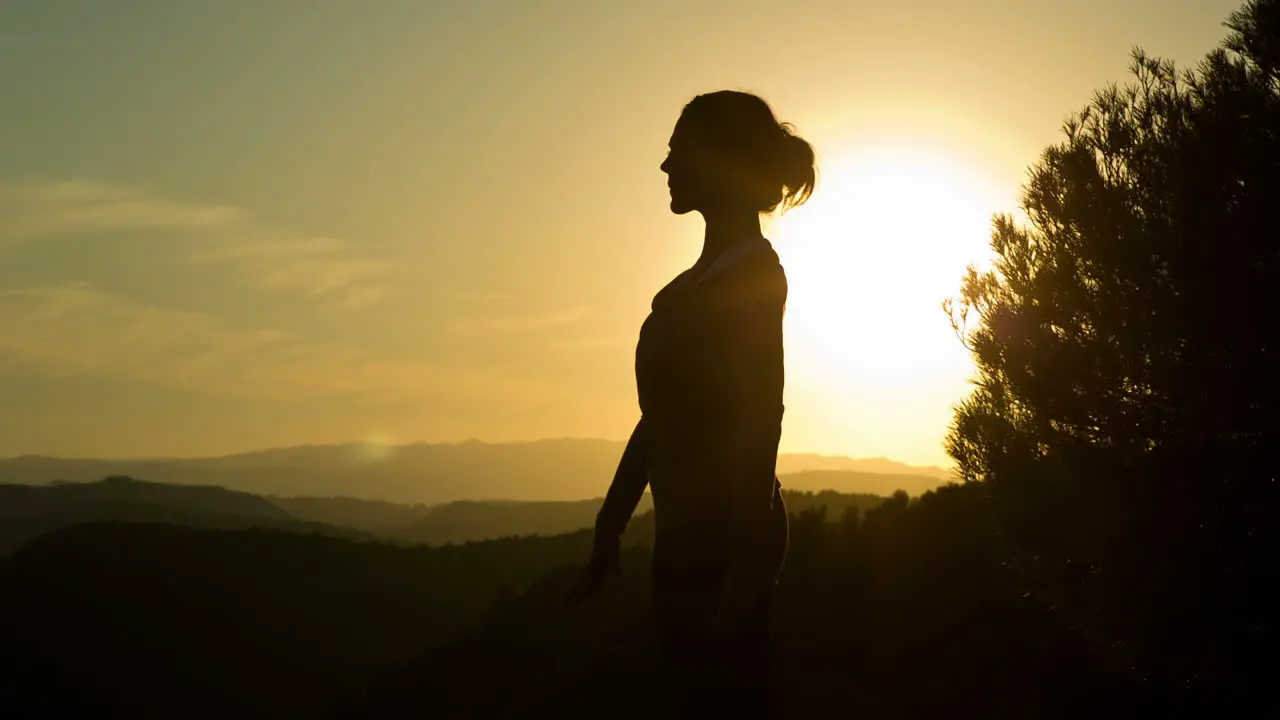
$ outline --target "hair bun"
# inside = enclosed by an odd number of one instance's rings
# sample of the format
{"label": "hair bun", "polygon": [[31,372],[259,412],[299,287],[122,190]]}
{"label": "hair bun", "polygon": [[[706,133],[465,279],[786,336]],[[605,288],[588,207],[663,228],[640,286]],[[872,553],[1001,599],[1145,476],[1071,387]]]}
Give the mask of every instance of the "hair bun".
{"label": "hair bun", "polygon": [[805,202],[813,192],[816,182],[815,152],[810,144],[796,133],[793,125],[784,122],[779,124],[781,135],[778,153],[778,174],[784,188],[782,205],[786,208],[792,208]]}

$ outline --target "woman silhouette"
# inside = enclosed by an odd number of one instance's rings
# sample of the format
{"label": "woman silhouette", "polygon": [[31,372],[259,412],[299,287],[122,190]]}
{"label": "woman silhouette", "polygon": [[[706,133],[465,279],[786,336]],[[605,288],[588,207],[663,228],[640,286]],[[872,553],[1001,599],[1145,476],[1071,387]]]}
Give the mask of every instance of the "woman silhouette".
{"label": "woman silhouette", "polygon": [[761,232],[760,215],[802,204],[814,190],[814,151],[757,96],[734,90],[699,95],[686,105],[675,126],[661,170],[667,174],[672,213],[700,212],[706,223],[700,259],[657,294],[638,338],[635,369],[641,417],[629,440],[596,522],[594,550],[578,596],[592,595],[618,567],[619,540],[647,484],[653,496],[656,530],[652,571],[655,618],[663,662],[682,710],[696,714],[713,710],[734,717],[767,716],[770,706],[769,599],[787,550],[787,517],[775,471],[783,408],[783,315],[788,285],[777,255]]}

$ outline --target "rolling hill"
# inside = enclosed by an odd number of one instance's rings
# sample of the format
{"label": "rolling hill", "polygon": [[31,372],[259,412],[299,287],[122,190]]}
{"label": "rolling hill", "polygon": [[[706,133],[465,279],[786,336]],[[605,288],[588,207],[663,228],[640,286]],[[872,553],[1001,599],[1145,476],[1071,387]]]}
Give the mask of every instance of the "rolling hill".
{"label": "rolling hill", "polygon": [[140,481],[126,476],[112,476],[97,482],[58,484],[44,486],[0,485],[0,555],[11,552],[32,540],[61,529],[95,522],[146,522],[193,527],[228,529],[266,528],[318,534],[357,540],[373,540],[376,536],[360,530],[299,519],[264,498],[218,487],[180,486]]}

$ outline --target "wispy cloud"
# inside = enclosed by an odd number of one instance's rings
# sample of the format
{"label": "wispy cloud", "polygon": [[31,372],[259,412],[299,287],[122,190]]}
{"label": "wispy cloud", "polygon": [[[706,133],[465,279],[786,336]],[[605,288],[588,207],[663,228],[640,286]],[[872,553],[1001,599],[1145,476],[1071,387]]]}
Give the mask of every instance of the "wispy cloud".
{"label": "wispy cloud", "polygon": [[355,310],[379,303],[385,292],[380,282],[389,264],[360,251],[347,240],[323,236],[310,236],[265,227],[241,207],[224,204],[206,204],[162,198],[139,189],[81,180],[0,182],[0,247],[47,238],[108,233],[158,231],[181,232],[181,238],[170,249],[175,263],[182,265],[223,265],[231,268],[251,286],[263,292],[301,294],[333,300],[337,307]]}
{"label": "wispy cloud", "polygon": [[592,310],[584,305],[559,311],[535,315],[480,318],[462,318],[448,328],[452,334],[491,334],[536,331],[572,325],[588,317]]}
{"label": "wispy cloud", "polygon": [[25,242],[47,237],[120,230],[169,229],[215,229],[232,227],[242,221],[244,213],[236,206],[188,203],[156,198],[135,190],[80,180],[64,180],[47,182],[32,181],[0,184],[0,243]]}
{"label": "wispy cloud", "polygon": [[339,305],[347,309],[359,309],[378,303],[385,293],[379,282],[390,265],[384,261],[362,256],[345,240],[328,237],[274,237],[260,235],[222,243],[215,247],[194,253],[182,259],[183,263],[203,265],[218,264],[231,266],[254,287],[265,292],[290,292],[316,296],[339,297]]}
{"label": "wispy cloud", "polygon": [[234,327],[209,315],[151,307],[79,283],[0,291],[0,363],[17,364],[45,372],[93,374],[162,384],[202,392],[258,399],[293,400],[343,394],[374,403],[434,403],[446,398],[477,405],[532,406],[555,401],[555,388],[516,377],[474,369],[463,370],[440,367],[418,360],[376,358],[347,347],[309,342],[274,329]]}
{"label": "wispy cloud", "polygon": [[361,286],[347,289],[340,305],[344,310],[358,310],[378,304],[386,294],[384,288],[372,286]]}

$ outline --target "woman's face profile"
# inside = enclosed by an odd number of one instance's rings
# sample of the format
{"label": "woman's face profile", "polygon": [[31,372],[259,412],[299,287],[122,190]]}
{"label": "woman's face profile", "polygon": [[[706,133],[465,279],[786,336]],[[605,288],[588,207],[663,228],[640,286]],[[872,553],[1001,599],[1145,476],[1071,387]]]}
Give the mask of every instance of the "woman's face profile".
{"label": "woman's face profile", "polygon": [[660,168],[668,177],[667,183],[670,195],[670,210],[679,216],[695,210],[701,211],[707,209],[717,186],[714,169],[715,162],[699,136],[682,122],[677,122],[669,143],[668,153]]}

